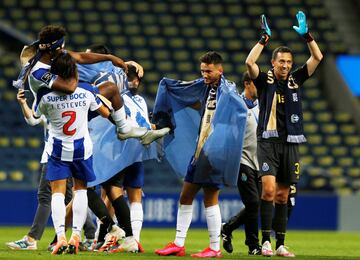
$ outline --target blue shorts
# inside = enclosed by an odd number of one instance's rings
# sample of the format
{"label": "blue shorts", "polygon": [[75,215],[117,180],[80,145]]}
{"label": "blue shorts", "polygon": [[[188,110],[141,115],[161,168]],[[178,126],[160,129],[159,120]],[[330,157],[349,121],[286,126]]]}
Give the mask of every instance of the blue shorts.
{"label": "blue shorts", "polygon": [[135,162],[135,163],[131,165],[124,169],[121,173],[125,174],[124,175],[123,187],[139,188],[142,188],[144,185],[144,169],[143,162]]}
{"label": "blue shorts", "polygon": [[93,181],[96,179],[93,169],[93,163],[92,156],[85,160],[77,160],[72,162],[62,161],[49,156],[48,159],[46,178],[47,180],[52,181],[66,179],[71,176],[74,178],[88,182]]}
{"label": "blue shorts", "polygon": [[186,182],[199,185],[203,187],[212,187],[217,189],[221,189],[225,186],[224,185],[223,183],[217,183],[213,182],[211,178],[207,178],[207,179],[201,182],[195,182],[196,177],[195,175],[200,173],[198,172],[196,172],[196,162],[194,165],[193,161],[193,157],[192,157],[188,166],[186,175],[184,179]]}

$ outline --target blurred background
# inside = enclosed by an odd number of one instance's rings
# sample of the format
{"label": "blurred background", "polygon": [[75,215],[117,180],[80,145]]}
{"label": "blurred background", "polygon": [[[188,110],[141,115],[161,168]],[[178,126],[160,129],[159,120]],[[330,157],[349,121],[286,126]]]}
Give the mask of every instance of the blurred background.
{"label": "blurred background", "polygon": [[[294,52],[295,67],[304,64],[309,56],[307,45],[291,27],[296,24],[295,14],[301,9],[307,15],[309,28],[324,54],[324,60],[313,77],[306,82],[302,90],[304,115],[304,127],[308,142],[300,146],[302,174],[298,187],[298,201],[291,224],[295,228],[353,230],[355,221],[360,218],[360,104],[360,0],[339,1],[335,0],[206,0],[164,1],[60,0],[1,0],[0,5],[0,99],[2,105],[0,131],[0,197],[13,208],[14,214],[1,214],[0,224],[31,224],[36,201],[36,193],[40,166],[39,161],[43,147],[42,128],[26,126],[16,99],[16,91],[12,86],[12,80],[16,79],[20,69],[19,56],[22,46],[35,40],[40,29],[47,24],[61,24],[67,29],[66,48],[75,51],[85,51],[91,44],[106,44],[115,55],[127,60],[135,60],[145,68],[142,94],[147,100],[151,111],[157,90],[158,83],[162,77],[186,80],[192,80],[200,77],[198,58],[207,51],[215,50],[221,53],[225,60],[224,68],[226,77],[239,84],[245,68],[244,62],[249,51],[259,38],[259,15],[266,14],[273,34],[258,63],[264,72],[269,69],[272,50],[281,45],[288,45]],[[174,219],[166,217],[172,214],[176,217],[176,212],[163,210],[167,207],[176,207],[181,181],[174,175],[166,162],[147,162],[145,182],[145,220],[154,225],[172,224]],[[221,195],[224,200],[222,211],[225,220],[242,206],[235,189],[225,189]],[[19,219],[19,211],[28,213]]]}

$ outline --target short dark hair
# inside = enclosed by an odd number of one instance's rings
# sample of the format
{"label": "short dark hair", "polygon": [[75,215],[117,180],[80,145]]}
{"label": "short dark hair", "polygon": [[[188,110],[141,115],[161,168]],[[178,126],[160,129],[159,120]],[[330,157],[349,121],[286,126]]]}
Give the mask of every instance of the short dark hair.
{"label": "short dark hair", "polygon": [[272,54],[272,60],[275,60],[277,56],[278,53],[289,53],[293,56],[292,50],[289,47],[285,46],[279,46],[281,47],[277,47],[276,50],[275,48]]}
{"label": "short dark hair", "polygon": [[66,31],[64,27],[63,26],[55,25],[47,25],[41,29],[38,36],[40,43],[44,44],[49,43],[51,43],[60,39],[66,35]]}
{"label": "short dark hair", "polygon": [[77,68],[75,59],[69,54],[67,53],[61,53],[54,58],[51,64],[51,67],[50,72],[59,76],[64,79],[68,79],[76,77],[77,73]]}
{"label": "short dark hair", "polygon": [[127,65],[128,70],[127,75],[128,80],[131,81],[137,78],[140,80],[136,71],[136,67],[132,65],[128,64],[130,65]]}
{"label": "short dark hair", "polygon": [[245,82],[250,82],[248,83],[252,82],[252,80],[248,71],[244,72],[242,76],[241,85],[240,84],[239,88],[242,92],[245,88]]}
{"label": "short dark hair", "polygon": [[201,63],[212,64],[221,64],[223,63],[223,59],[221,55],[215,51],[209,51],[200,57],[200,59],[199,59]]}
{"label": "short dark hair", "polygon": [[94,44],[89,47],[89,50],[94,53],[105,54],[110,54],[110,50],[109,49],[106,45],[102,44]]}

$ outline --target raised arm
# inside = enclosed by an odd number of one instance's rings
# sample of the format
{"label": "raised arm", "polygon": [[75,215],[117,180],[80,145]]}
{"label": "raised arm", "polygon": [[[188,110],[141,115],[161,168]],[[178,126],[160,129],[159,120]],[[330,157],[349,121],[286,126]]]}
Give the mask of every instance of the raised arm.
{"label": "raised arm", "polygon": [[28,106],[27,101],[25,97],[25,90],[23,89],[19,89],[17,95],[17,100],[20,106],[25,119],[26,123],[32,126],[36,125],[42,122],[42,120],[40,119],[35,119],[33,115],[33,113],[30,107]]}
{"label": "raised arm", "polygon": [[301,11],[299,11],[296,15],[296,17],[298,21],[298,26],[293,26],[294,30],[307,41],[307,44],[311,55],[307,62],[308,75],[311,76],[314,72],[321,61],[323,57],[322,53],[317,44],[310,33],[309,33],[307,24],[306,19],[306,15]]}
{"label": "raised arm", "polygon": [[265,15],[261,15],[261,37],[258,43],[253,47],[248,56],[246,59],[245,63],[251,79],[254,79],[258,77],[260,71],[258,66],[256,63],[264,47],[268,42],[270,38],[271,34],[271,30],[268,26]]}
{"label": "raised arm", "polygon": [[126,73],[127,71],[127,66],[125,62],[120,58],[110,54],[101,54],[89,52],[79,52],[67,51],[76,61],[77,63],[84,64],[91,64],[104,61],[110,61],[114,64],[112,65],[123,68]]}

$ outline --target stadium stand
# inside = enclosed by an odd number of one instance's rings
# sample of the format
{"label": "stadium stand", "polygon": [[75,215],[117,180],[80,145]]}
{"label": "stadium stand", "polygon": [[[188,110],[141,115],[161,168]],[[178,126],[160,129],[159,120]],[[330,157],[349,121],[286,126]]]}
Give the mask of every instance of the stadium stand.
{"label": "stadium stand", "polygon": [[[319,0],[249,0],[239,1],[233,0],[175,1],[124,1],[56,0],[52,1],[20,0],[3,0],[0,4],[0,22],[7,25],[32,39],[36,39],[36,34],[42,26],[53,23],[64,25],[68,31],[67,48],[80,51],[95,43],[105,43],[117,55],[127,60],[137,60],[145,67],[144,92],[151,105],[156,94],[158,81],[164,76],[177,79],[190,80],[200,77],[198,66],[198,57],[207,50],[213,49],[222,53],[226,60],[225,71],[227,78],[240,83],[241,73],[245,70],[244,61],[250,49],[258,39],[259,15],[263,13],[267,15],[273,34],[269,46],[259,60],[259,64],[264,71],[268,68],[272,49],[285,43],[296,52],[295,63],[299,65],[305,62],[308,57],[307,47],[292,29],[297,11],[302,10],[307,13],[309,26],[325,56],[329,54],[343,54],[348,52],[347,45],[342,41],[326,6]],[[303,88],[305,132],[309,141],[300,148],[303,168],[303,177],[300,185],[303,190],[317,190],[332,191],[344,194],[360,191],[360,142],[359,131],[354,124],[351,114],[337,112],[324,96],[319,71]],[[36,185],[36,178],[31,178],[40,166],[36,162],[42,151],[41,129],[26,126],[16,102],[15,91],[11,86],[11,81],[16,77],[19,70],[18,53],[8,52],[8,46],[3,41],[0,45],[0,98],[4,109],[0,113],[3,122],[0,127],[0,156],[2,162],[0,166],[0,187],[8,185],[22,183],[32,186]],[[164,188],[178,186],[179,179],[169,179],[168,166],[154,162],[146,164],[148,187],[161,182]]]}

